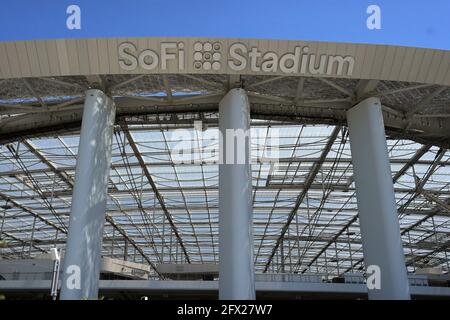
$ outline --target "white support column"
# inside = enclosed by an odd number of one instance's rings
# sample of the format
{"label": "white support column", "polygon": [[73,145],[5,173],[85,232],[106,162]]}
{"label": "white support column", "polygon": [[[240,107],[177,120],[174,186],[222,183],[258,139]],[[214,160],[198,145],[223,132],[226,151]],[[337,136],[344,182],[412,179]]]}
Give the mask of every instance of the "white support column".
{"label": "white support column", "polygon": [[[380,271],[380,288],[368,289],[369,299],[410,299],[409,284],[402,245],[391,172],[380,100],[373,97],[363,101],[349,110],[347,115],[355,183],[365,265],[366,269],[370,266],[378,266]],[[369,281],[377,287],[377,282]]]}
{"label": "white support column", "polygon": [[253,252],[252,175],[251,171],[250,118],[250,107],[246,92],[242,89],[232,89],[222,100],[219,105],[220,153],[219,176],[219,258],[220,262],[219,271],[219,300],[236,299],[251,300],[255,299]]}
{"label": "white support column", "polygon": [[65,300],[94,299],[98,298],[98,287],[100,270],[103,229],[105,218],[108,178],[111,160],[111,145],[115,115],[115,106],[113,101],[100,90],[93,89],[86,91],[86,95],[80,136],[73,193],[68,236],[65,253],[60,299]]}

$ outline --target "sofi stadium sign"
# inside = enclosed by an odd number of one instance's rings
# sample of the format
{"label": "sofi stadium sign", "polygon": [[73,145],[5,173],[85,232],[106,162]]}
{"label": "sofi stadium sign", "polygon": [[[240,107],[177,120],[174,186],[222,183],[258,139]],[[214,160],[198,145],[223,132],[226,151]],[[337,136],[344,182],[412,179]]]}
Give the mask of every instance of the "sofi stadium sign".
{"label": "sofi stadium sign", "polygon": [[352,76],[354,70],[355,60],[353,56],[343,55],[320,54],[314,51],[308,46],[294,46],[289,50],[264,50],[255,45],[250,45],[239,42],[234,43],[198,41],[192,43],[178,42],[161,42],[152,47],[139,49],[134,42],[123,42],[118,45],[118,55],[120,68],[127,71],[134,71],[138,69],[150,71],[205,72],[211,72],[218,73],[225,72],[290,74],[304,75]]}

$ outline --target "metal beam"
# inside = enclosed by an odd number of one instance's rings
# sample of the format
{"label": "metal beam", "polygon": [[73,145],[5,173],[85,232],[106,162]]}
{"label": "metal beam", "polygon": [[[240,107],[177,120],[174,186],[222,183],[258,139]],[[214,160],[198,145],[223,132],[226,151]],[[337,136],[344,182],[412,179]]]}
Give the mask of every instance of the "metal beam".
{"label": "metal beam", "polygon": [[35,148],[30,142],[25,139],[21,141],[28,149],[31,153],[35,155],[39,160],[49,167],[51,171],[55,174],[63,181],[67,184],[70,189],[72,189],[74,184],[73,179],[63,171],[58,170],[58,168],[53,165],[46,157],[42,155],[40,151]]}
{"label": "metal beam", "polygon": [[300,77],[298,82],[295,96],[294,101],[295,105],[298,105],[301,100],[303,97],[304,87],[306,79],[304,77]]}
{"label": "metal beam", "polygon": [[[328,102],[324,101],[315,105],[305,105],[305,101],[300,105],[295,106],[292,101],[286,101],[263,95],[255,95],[250,97],[252,118],[276,120],[294,123],[310,123],[340,125],[346,124],[345,111],[350,106],[349,102]],[[80,128],[82,106],[69,106],[70,110],[40,113],[29,113],[7,118],[0,120],[0,143],[5,143],[9,141],[14,141],[19,137],[39,136],[44,134]],[[125,116],[163,113],[168,114],[192,112],[217,112],[218,104],[223,94],[204,95],[196,97],[174,97],[172,102],[170,103],[159,98],[154,101],[146,101],[135,98],[116,98],[118,121]],[[412,118],[408,132],[403,129],[409,124],[407,120],[401,117],[386,113],[384,117],[387,133],[394,138],[408,138],[420,143],[438,145],[443,147],[450,148],[450,135],[446,129],[450,124],[450,118]],[[343,104],[338,108],[333,106]]]}
{"label": "metal beam", "polygon": [[373,92],[374,92],[380,81],[379,80],[375,80],[361,79],[358,83],[358,84],[356,88],[356,96],[358,100],[361,100],[365,98]]}
{"label": "metal beam", "polygon": [[140,246],[136,243],[134,239],[130,238],[126,231],[119,225],[115,222],[112,216],[108,214],[106,214],[106,221],[108,221],[125,239],[126,243],[127,243],[131,244],[148,263],[155,271],[158,275],[162,276],[157,269],[156,265],[155,265],[145,253]]}
{"label": "metal beam", "polygon": [[9,203],[10,203],[16,207],[30,214],[40,220],[46,224],[63,233],[67,233],[66,229],[63,228],[57,225],[43,217],[39,214],[35,212],[31,209],[21,204],[14,199],[0,192],[0,198],[1,198]]}
{"label": "metal beam", "polygon": [[165,205],[164,201],[146,165],[144,160],[141,155],[137,146],[134,141],[126,124],[121,126],[124,133],[133,151],[136,158],[140,164],[145,176],[149,183],[158,201],[160,206],[164,213],[173,231],[184,254],[188,263],[190,263],[189,255],[186,249],[182,239],[176,226],[170,213]]}
{"label": "metal beam", "polygon": [[[8,237],[12,239],[21,243],[21,246],[24,246],[28,244],[32,246],[34,248],[43,253],[48,253],[48,251],[40,247],[33,243],[30,243],[30,241],[24,240],[15,236],[12,234],[8,232],[3,231],[3,234]],[[12,246],[8,246],[9,249]]]}
{"label": "metal beam", "polygon": [[311,170],[305,182],[305,187],[297,198],[296,202],[293,208],[289,214],[286,222],[282,229],[280,234],[265,266],[264,272],[268,272],[267,271],[278,248],[293,219],[297,213],[297,211],[304,199],[309,190],[309,188],[315,180],[316,176],[320,169],[324,161],[332,147],[342,127],[336,126],[333,130],[327,143],[320,157]]}
{"label": "metal beam", "polygon": [[172,102],[173,100],[172,90],[171,89],[168,77],[167,75],[161,75],[163,82],[166,93],[167,99],[167,101]]}
{"label": "metal beam", "polygon": [[331,80],[329,80],[325,78],[318,78],[319,80],[333,88],[342,93],[343,93],[349,97],[353,98],[354,97],[354,93],[351,91],[339,85]]}
{"label": "metal beam", "polygon": [[[394,175],[393,180],[393,185],[413,166],[417,163],[420,159],[431,147],[430,145],[424,145],[419,149],[418,149],[412,158]],[[335,235],[331,241],[326,244],[323,249],[321,249],[317,255],[308,263],[307,267],[302,271],[305,272],[310,267],[314,264],[314,263],[328,248],[332,243],[336,242],[339,237],[358,219],[357,215],[348,221],[342,229]],[[357,265],[364,261],[362,258],[357,261],[344,272],[347,272],[352,269]],[[403,211],[400,207],[399,212]]]}
{"label": "metal beam", "polygon": [[432,100],[438,96],[443,92],[449,88],[447,87],[439,87],[436,89],[431,93],[425,97],[417,104],[413,106],[412,107],[406,114],[406,118],[409,119],[415,114],[420,111],[426,108]]}
{"label": "metal beam", "polygon": [[[405,164],[393,178],[394,185],[398,180],[402,176],[413,166],[417,163],[422,156],[430,149],[430,145],[424,145],[418,150],[416,152],[409,162]],[[339,236],[352,224],[358,219],[356,215],[355,218],[350,221],[338,234]],[[420,220],[421,222],[413,225],[415,227],[419,225],[427,219],[432,216],[432,213],[428,213],[424,218]],[[363,259],[359,259],[351,266],[346,271],[352,270],[352,269],[363,261]],[[398,213],[403,213],[407,210],[407,206],[403,206],[398,209]],[[413,229],[412,227],[401,230],[402,235],[409,231]],[[311,266],[317,258],[322,252],[307,266]],[[427,175],[426,180],[428,180],[431,175]],[[325,249],[333,242],[331,242],[325,247]],[[435,164],[437,159],[435,159],[432,164],[432,166],[434,162]],[[422,192],[422,188],[417,191]],[[337,237],[333,240],[336,241]],[[428,172],[432,172],[432,170]]]}
{"label": "metal beam", "polygon": [[[63,181],[67,184],[70,190],[68,192],[68,196],[71,196],[74,184],[73,180],[64,170],[60,170],[51,163],[46,157],[42,155],[40,151],[35,148],[31,143],[26,140],[23,140],[23,144],[42,162],[47,165],[54,174],[55,174]],[[127,234],[124,230],[120,228],[120,226],[115,223],[112,217],[107,214],[106,217],[106,221],[110,223],[117,231],[125,237],[128,241],[142,256],[151,266],[157,273],[156,267],[153,262],[151,262],[147,255],[143,251]],[[54,196],[58,196],[56,193]]]}

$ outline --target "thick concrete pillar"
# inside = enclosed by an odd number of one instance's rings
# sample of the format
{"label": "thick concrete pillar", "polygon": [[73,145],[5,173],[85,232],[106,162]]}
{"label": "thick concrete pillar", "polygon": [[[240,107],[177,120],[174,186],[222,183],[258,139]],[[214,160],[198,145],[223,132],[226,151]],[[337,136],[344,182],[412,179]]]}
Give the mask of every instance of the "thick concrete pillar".
{"label": "thick concrete pillar", "polygon": [[64,264],[60,298],[62,300],[94,299],[98,298],[98,286],[100,270],[103,229],[105,218],[108,178],[111,159],[111,146],[115,113],[115,106],[113,101],[100,90],[93,89],[87,91],[85,100],[77,160],[68,235],[64,259]]}
{"label": "thick concrete pillar", "polygon": [[379,266],[380,276],[379,289],[376,281],[370,282],[376,286],[369,290],[369,299],[410,299],[409,286],[401,238],[389,160],[380,100],[376,98],[368,98],[352,108],[347,112],[347,116],[354,174],[365,265],[367,270],[369,266],[374,266],[371,271],[375,277]]}
{"label": "thick concrete pillar", "polygon": [[222,100],[219,105],[220,153],[219,176],[219,258],[220,262],[219,271],[219,300],[236,299],[251,300],[255,298],[253,253],[252,198],[252,185],[250,137],[250,107],[246,92],[242,89],[232,89]]}

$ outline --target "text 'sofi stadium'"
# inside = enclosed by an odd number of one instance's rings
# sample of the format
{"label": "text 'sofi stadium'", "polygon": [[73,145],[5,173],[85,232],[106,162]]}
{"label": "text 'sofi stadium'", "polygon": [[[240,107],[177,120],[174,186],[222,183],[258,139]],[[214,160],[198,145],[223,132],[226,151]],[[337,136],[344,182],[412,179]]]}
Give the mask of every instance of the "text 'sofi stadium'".
{"label": "text 'sofi stadium'", "polygon": [[59,289],[54,279],[60,273],[60,299],[155,297],[218,297],[228,299],[323,297],[406,299],[432,297],[449,297],[450,195],[450,51],[406,47],[322,42],[197,38],[94,38],[61,40],[0,42],[0,220],[1,228],[0,293],[9,297],[48,297]]}

